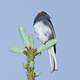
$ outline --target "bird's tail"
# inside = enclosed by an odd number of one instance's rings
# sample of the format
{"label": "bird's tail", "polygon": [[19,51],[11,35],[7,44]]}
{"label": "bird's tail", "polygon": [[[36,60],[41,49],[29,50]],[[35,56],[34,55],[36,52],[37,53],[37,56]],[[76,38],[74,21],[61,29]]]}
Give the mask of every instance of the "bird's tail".
{"label": "bird's tail", "polygon": [[53,46],[48,49],[48,50],[50,62],[51,70],[53,71],[57,71],[58,70],[58,66],[56,58],[56,55],[54,50],[54,46]]}

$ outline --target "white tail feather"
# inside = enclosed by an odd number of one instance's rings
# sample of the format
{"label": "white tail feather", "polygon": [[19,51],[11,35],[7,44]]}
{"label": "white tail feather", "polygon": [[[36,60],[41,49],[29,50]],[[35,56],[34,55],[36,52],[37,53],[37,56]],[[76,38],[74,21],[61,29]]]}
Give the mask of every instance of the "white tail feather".
{"label": "white tail feather", "polygon": [[58,66],[56,58],[56,55],[54,51],[54,47],[52,47],[48,49],[49,56],[51,69],[53,71],[54,69],[54,71],[58,70]]}
{"label": "white tail feather", "polygon": [[49,58],[50,62],[51,72],[53,69],[54,64],[52,63],[54,63],[52,59],[51,53],[50,53],[48,49],[49,54]]}

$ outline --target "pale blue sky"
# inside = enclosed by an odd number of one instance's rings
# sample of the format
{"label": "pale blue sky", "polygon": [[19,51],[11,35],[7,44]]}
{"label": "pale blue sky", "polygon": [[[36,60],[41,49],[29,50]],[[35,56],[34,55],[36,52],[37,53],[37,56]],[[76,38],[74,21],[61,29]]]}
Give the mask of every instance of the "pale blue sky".
{"label": "pale blue sky", "polygon": [[[13,54],[8,50],[12,47],[19,47],[23,48],[25,46],[20,38],[18,31],[18,29],[21,24],[21,26],[23,25],[29,33],[32,33],[33,31],[33,26],[32,28],[33,21],[35,16],[39,10],[43,10],[47,12],[51,15],[52,21],[54,25],[57,37],[58,42],[57,45],[57,55],[59,66],[59,71],[52,74],[50,71],[50,66],[49,62],[48,55],[47,51],[43,52],[43,54],[37,57],[35,61],[36,61],[36,70],[40,73],[40,77],[37,78],[37,80],[79,80],[80,78],[80,47],[79,43],[80,39],[79,35],[80,33],[80,11],[79,0],[41,0],[0,0],[0,80],[26,80],[26,75],[24,70],[22,64],[25,60],[25,57],[21,55],[15,54]],[[36,47],[40,47],[41,45],[39,41],[37,39],[36,41]]]}

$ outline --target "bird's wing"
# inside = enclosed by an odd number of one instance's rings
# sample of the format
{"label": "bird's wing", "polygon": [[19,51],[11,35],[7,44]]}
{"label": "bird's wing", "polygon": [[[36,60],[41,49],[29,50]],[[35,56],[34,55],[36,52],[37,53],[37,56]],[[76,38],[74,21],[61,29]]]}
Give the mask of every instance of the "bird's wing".
{"label": "bird's wing", "polygon": [[52,33],[51,37],[56,38],[56,36],[55,32],[54,27],[50,19],[46,19],[48,20],[44,19],[43,22],[45,25],[49,26],[50,29]]}

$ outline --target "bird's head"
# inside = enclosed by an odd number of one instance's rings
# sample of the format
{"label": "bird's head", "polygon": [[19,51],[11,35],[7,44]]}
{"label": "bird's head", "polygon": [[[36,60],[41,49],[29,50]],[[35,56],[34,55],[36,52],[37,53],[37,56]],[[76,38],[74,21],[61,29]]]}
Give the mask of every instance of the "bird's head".
{"label": "bird's head", "polygon": [[39,11],[34,20],[34,24],[38,21],[45,19],[50,19],[50,16],[44,11]]}

